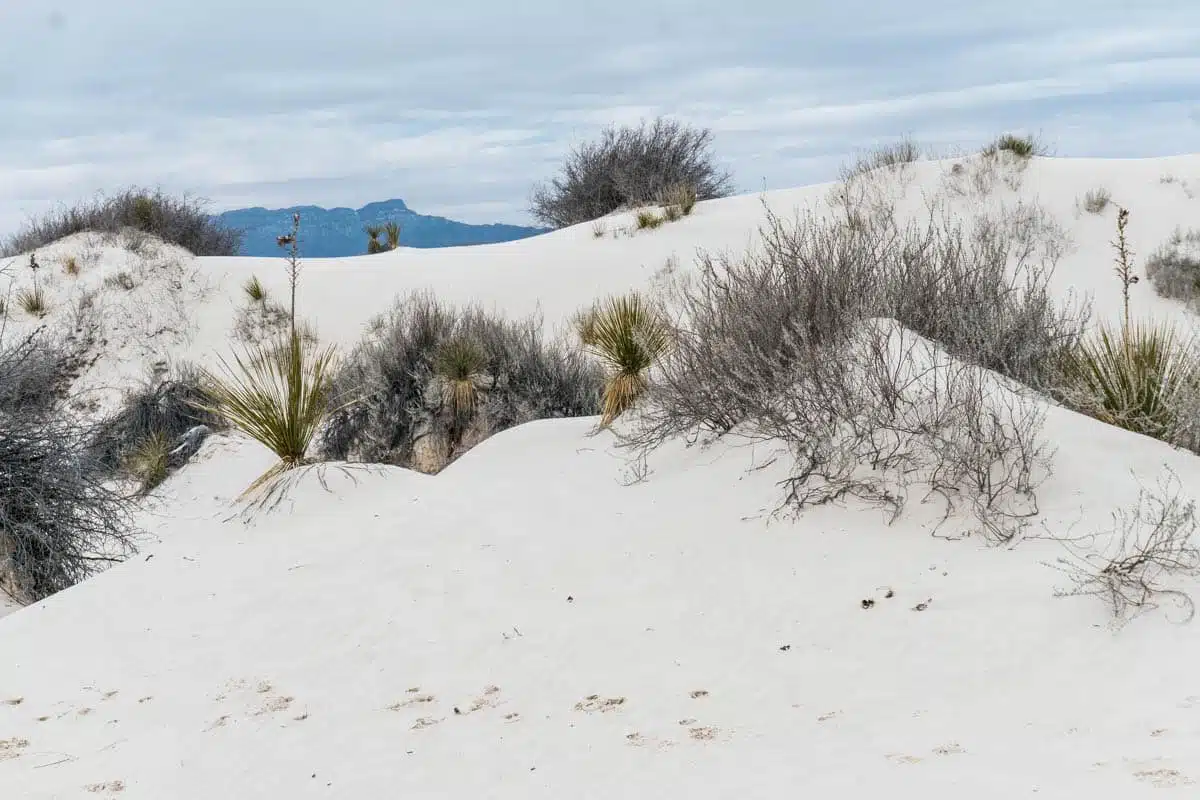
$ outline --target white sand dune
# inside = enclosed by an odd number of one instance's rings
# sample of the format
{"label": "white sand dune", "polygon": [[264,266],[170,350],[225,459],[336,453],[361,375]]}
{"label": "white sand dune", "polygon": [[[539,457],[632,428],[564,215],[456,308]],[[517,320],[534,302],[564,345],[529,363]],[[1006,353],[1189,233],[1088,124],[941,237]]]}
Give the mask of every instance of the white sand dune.
{"label": "white sand dune", "polygon": [[[915,502],[889,527],[878,510],[847,504],[773,518],[786,468],[763,444],[670,445],[652,457],[646,481],[629,486],[627,457],[591,419],[543,421],[498,434],[434,477],[395,468],[328,465],[299,475],[278,507],[239,515],[231,499],[271,463],[270,453],[237,435],[212,437],[198,458],[166,483],[142,520],[154,537],[134,559],[0,622],[0,796],[18,798],[675,798],[1131,798],[1200,795],[1200,628],[1170,603],[1116,631],[1100,599],[1054,597],[1065,576],[1047,566],[1064,552],[1054,540],[1032,538],[1007,549],[964,536],[965,518],[931,536],[942,508]],[[349,346],[397,293],[427,286],[451,302],[478,301],[518,315],[541,307],[551,328],[599,295],[649,285],[669,257],[686,270],[697,248],[738,252],[751,243],[766,203],[782,214],[824,199],[828,185],[703,203],[690,218],[630,236],[595,238],[590,225],[500,245],[307,262],[301,279],[300,308],[330,340]],[[1101,184],[1131,213],[1130,242],[1140,261],[1179,226],[1200,225],[1200,171],[1200,156],[1128,161],[1037,159],[1017,192],[998,187],[992,201],[1038,200],[1075,240],[1055,274],[1055,291],[1090,293],[1099,317],[1115,317],[1121,303],[1111,261],[1115,211],[1076,215],[1076,200]],[[1041,525],[1052,532],[1098,532],[1169,468],[1187,491],[1200,492],[1200,458],[1052,407],[1045,438],[1058,449],[1052,478],[1040,489]],[[192,317],[186,331],[126,342],[125,357],[103,356],[83,379],[96,387],[120,385],[165,355],[205,360],[225,350],[241,282],[254,273],[279,297],[286,281],[278,259],[181,259]],[[904,202],[915,212],[950,172],[948,161],[917,164]],[[1133,300],[1138,314],[1192,319],[1142,281]]]}

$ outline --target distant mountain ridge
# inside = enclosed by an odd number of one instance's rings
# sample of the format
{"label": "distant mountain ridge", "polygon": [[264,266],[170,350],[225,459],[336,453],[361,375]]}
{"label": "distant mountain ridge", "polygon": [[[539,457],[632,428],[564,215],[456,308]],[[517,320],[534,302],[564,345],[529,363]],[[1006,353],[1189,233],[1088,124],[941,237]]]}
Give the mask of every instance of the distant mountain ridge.
{"label": "distant mountain ridge", "polygon": [[339,207],[328,209],[313,204],[280,209],[258,207],[230,210],[215,216],[222,225],[243,230],[245,234],[241,254],[248,256],[275,256],[280,254],[276,238],[290,229],[293,214],[301,213],[302,256],[307,257],[340,257],[366,254],[368,238],[363,227],[369,224],[400,223],[400,247],[435,248],[503,242],[526,238],[543,233],[549,229],[496,223],[475,225],[413,212],[400,198],[366,204],[358,209]]}

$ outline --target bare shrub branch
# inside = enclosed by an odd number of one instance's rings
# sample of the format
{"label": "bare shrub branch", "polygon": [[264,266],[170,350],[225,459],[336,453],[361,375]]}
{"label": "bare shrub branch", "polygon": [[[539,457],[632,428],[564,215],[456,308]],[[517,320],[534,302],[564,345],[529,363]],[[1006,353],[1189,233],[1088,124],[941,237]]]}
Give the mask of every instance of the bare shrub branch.
{"label": "bare shrub branch", "polygon": [[[1160,599],[1174,599],[1185,610],[1185,622],[1194,617],[1194,603],[1189,593],[1164,582],[1171,578],[1200,576],[1200,551],[1192,540],[1197,527],[1195,500],[1181,498],[1179,478],[1169,470],[1166,477],[1160,477],[1156,491],[1140,490],[1136,506],[1132,510],[1120,509],[1113,512],[1114,529],[1084,539],[1088,544],[1059,539],[1069,554],[1051,566],[1067,575],[1073,586],[1055,592],[1059,596],[1093,596],[1104,599],[1118,622],[1126,622],[1134,616],[1157,607]],[[1102,535],[1107,541],[1098,548],[1095,542]]]}

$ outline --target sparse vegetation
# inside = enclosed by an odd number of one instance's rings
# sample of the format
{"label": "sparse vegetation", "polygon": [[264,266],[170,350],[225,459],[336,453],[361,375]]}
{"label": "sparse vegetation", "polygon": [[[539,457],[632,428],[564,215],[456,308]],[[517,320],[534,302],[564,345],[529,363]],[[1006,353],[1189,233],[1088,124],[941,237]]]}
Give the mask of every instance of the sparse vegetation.
{"label": "sparse vegetation", "polygon": [[636,218],[636,226],[638,230],[649,229],[655,229],[661,226],[666,219],[651,210],[642,210],[637,213]]}
{"label": "sparse vegetation", "polygon": [[539,221],[553,227],[563,227],[593,220],[616,211],[657,203],[665,191],[677,186],[687,186],[699,201],[727,196],[732,188],[730,174],[717,167],[710,151],[712,131],[690,127],[678,121],[660,117],[648,125],[604,129],[598,141],[583,144],[569,154],[558,176],[533,190],[530,213]]}
{"label": "sparse vegetation", "polygon": [[369,337],[350,353],[333,379],[335,403],[348,396],[362,396],[362,402],[334,411],[321,435],[320,451],[325,457],[402,465],[435,473],[487,437],[517,425],[537,419],[588,416],[599,413],[604,378],[602,370],[579,350],[559,342],[544,342],[539,317],[508,321],[472,306],[460,309],[440,303],[432,294],[418,293],[400,299],[389,313],[376,319]]}
{"label": "sparse vegetation", "polygon": [[129,271],[121,271],[116,273],[109,275],[104,278],[104,285],[110,288],[119,289],[126,291],[132,291],[137,285],[135,280]]}
{"label": "sparse vegetation", "polygon": [[1032,135],[1018,136],[1009,132],[1000,136],[984,149],[984,155],[993,155],[999,152],[1008,152],[1022,159],[1045,155],[1047,151],[1044,145]]}
{"label": "sparse vegetation", "polygon": [[1154,252],[1146,261],[1145,271],[1157,294],[1161,296],[1182,301],[1195,311],[1200,309],[1200,229],[1183,230],[1177,229],[1168,241]]}
{"label": "sparse vegetation", "polygon": [[911,139],[906,137],[897,142],[877,147],[864,156],[858,158],[852,166],[841,168],[840,177],[843,182],[850,182],[878,170],[895,171],[920,160],[921,155],[919,146]]}
{"label": "sparse vegetation", "polygon": [[160,485],[169,474],[169,458],[172,442],[161,431],[156,431],[140,441],[127,458],[125,466],[128,473],[137,479],[141,493],[148,492]]}
{"label": "sparse vegetation", "polygon": [[62,262],[64,272],[71,276],[78,276],[80,272],[79,262],[75,256],[69,255],[64,258]]}
{"label": "sparse vegetation", "polygon": [[222,427],[222,419],[218,414],[207,409],[214,405],[214,399],[206,390],[201,372],[185,365],[175,369],[170,377],[159,377],[126,394],[121,409],[98,424],[90,437],[88,451],[91,459],[108,475],[120,473],[144,441],[160,437],[172,444],[189,431],[201,425],[215,431]]}
{"label": "sparse vegetation", "polygon": [[1108,206],[1111,200],[1111,193],[1102,187],[1088,191],[1085,196],[1083,206],[1088,213],[1095,214],[1101,214]]}
{"label": "sparse vegetation", "polygon": [[90,231],[117,235],[130,229],[145,235],[151,235],[201,256],[227,256],[238,255],[243,233],[220,226],[208,213],[204,202],[187,196],[178,197],[134,187],[122,191],[110,197],[103,196],[68,207],[63,207],[32,220],[20,231],[8,239],[0,249],[0,256],[10,256],[36,250],[72,234]]}

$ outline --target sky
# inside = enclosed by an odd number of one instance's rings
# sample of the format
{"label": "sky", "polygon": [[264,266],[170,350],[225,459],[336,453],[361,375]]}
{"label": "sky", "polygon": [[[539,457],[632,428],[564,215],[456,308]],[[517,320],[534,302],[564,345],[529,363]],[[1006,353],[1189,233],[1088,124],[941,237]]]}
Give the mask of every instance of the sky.
{"label": "sky", "polygon": [[1200,152],[1200,2],[1184,0],[1046,0],[1038,4],[990,0],[775,0],[648,0],[606,3],[559,0],[444,0],[437,2],[203,0],[0,0],[0,236],[47,209],[136,184],[209,199],[214,211],[247,206],[352,205],[399,197],[415,210],[473,222],[529,223],[528,200],[532,185],[553,176],[569,150],[606,127],[666,115],[712,130],[714,154],[743,193],[836,179],[838,167],[874,146],[910,137],[939,155],[976,148],[1002,132],[1035,133],[1062,157],[1148,157]]}

